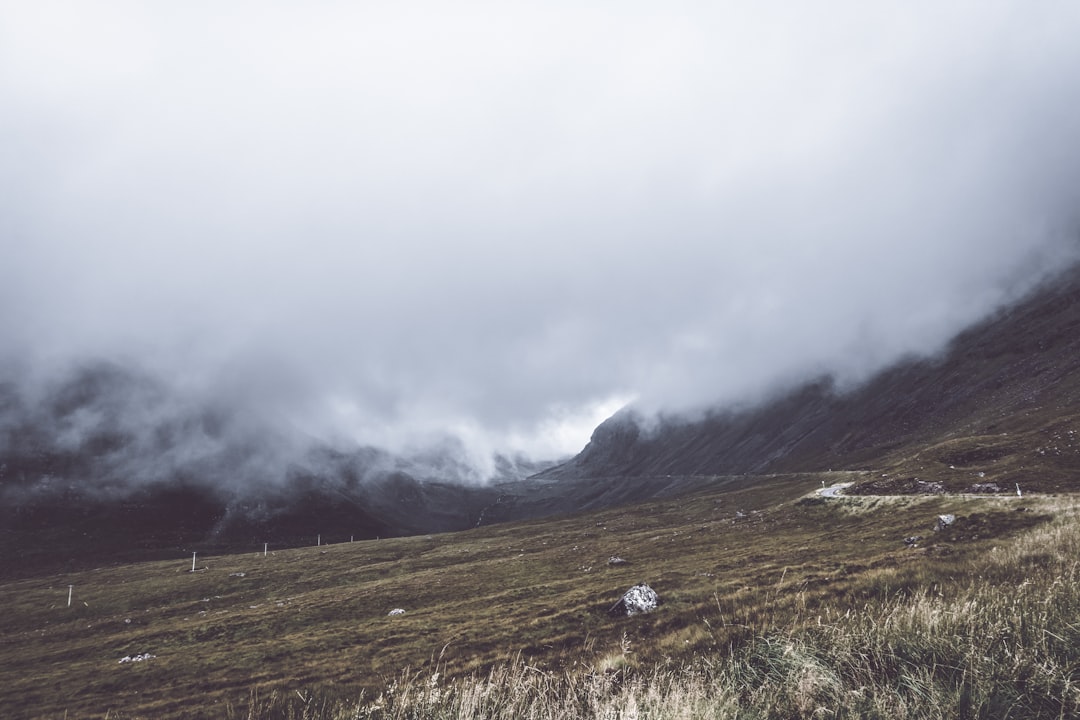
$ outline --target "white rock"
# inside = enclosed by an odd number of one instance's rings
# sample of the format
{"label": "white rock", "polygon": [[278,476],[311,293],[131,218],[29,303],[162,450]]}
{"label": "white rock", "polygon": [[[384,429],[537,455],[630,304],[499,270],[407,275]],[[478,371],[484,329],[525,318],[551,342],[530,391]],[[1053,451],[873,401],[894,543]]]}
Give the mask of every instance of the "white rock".
{"label": "white rock", "polygon": [[134,662],[140,662],[155,658],[156,656],[150,653],[143,653],[132,656],[125,656],[118,661],[120,664]]}
{"label": "white rock", "polygon": [[391,610],[388,614],[388,616],[396,616],[405,614],[405,610],[400,608],[396,608]]}
{"label": "white rock", "polygon": [[646,582],[631,587],[609,611],[610,614],[631,616],[651,612],[657,608],[659,601],[657,593]]}
{"label": "white rock", "polygon": [[956,519],[955,515],[951,514],[945,514],[943,515],[939,515],[935,526],[935,531],[940,531],[955,523]]}

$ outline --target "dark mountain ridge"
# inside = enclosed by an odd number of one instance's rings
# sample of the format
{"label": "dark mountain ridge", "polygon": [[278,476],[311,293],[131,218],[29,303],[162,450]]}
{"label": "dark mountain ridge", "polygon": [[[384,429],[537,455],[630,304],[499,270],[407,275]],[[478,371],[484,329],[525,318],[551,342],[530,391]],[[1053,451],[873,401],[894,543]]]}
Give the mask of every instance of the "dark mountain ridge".
{"label": "dark mountain ridge", "polygon": [[1070,433],[1080,412],[1080,269],[1073,268],[1019,302],[962,333],[937,357],[900,362],[856,389],[841,392],[829,378],[815,380],[749,410],[711,412],[696,422],[670,417],[647,421],[626,409],[598,426],[585,450],[568,462],[540,475],[547,480],[617,477],[629,478],[672,475],[731,475],[856,469],[934,473],[951,486],[961,486],[972,474],[947,471],[992,465],[999,480],[1035,482],[1047,488],[1071,487],[1080,469],[1079,445],[1055,436]]}

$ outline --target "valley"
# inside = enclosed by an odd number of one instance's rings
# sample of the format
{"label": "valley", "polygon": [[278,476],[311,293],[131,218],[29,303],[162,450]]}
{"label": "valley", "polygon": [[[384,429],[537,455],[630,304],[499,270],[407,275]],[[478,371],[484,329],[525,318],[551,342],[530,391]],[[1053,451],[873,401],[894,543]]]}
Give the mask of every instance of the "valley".
{"label": "valley", "polygon": [[[947,596],[961,586],[970,564],[1049,522],[1073,500],[1049,495],[854,497],[819,498],[820,485],[851,480],[851,472],[765,476],[738,489],[700,490],[689,495],[593,513],[490,526],[457,533],[336,544],[198,557],[195,573],[189,556],[0,582],[0,601],[7,610],[0,620],[0,693],[7,717],[241,717],[256,697],[374,698],[404,671],[440,674],[444,681],[484,674],[515,657],[542,672],[598,673],[632,671],[724,654],[780,627],[790,631],[852,609],[933,589]],[[616,618],[606,612],[624,590],[643,580],[659,592],[661,608],[647,616]],[[957,532],[934,533],[934,519],[944,512],[958,515]],[[904,538],[918,533],[926,538],[915,547],[905,546]],[[138,662],[119,662],[142,654],[153,656]],[[725,485],[720,477],[699,481]],[[608,564],[617,555],[627,563]]]}
{"label": "valley", "polygon": [[[126,370],[99,366],[74,377],[41,407],[28,405],[14,386],[0,387],[5,449],[0,480],[0,709],[11,718],[518,718],[630,717],[650,702],[655,717],[1067,717],[1080,713],[1078,552],[1080,545],[1080,271],[1074,269],[956,338],[938,357],[907,359],[857,387],[839,387],[826,377],[784,390],[758,405],[644,420],[628,408],[598,426],[581,454],[557,464],[503,458],[499,476],[486,483],[463,482],[455,454],[396,459],[377,450],[314,447],[267,479],[229,480],[266,460],[258,443],[233,448],[227,418],[160,411],[162,425],[138,429],[119,419],[143,397]],[[644,581],[660,595],[659,609],[646,615],[614,618],[608,611],[628,588]],[[194,464],[179,462],[192,436],[213,449]],[[955,515],[955,522],[935,530],[939,515]]]}

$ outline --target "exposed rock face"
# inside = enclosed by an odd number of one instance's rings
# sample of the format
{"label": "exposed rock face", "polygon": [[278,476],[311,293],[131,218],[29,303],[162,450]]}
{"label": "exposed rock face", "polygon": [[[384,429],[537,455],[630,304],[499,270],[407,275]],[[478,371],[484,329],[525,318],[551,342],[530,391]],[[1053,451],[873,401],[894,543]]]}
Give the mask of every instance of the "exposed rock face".
{"label": "exposed rock face", "polygon": [[616,616],[630,616],[652,612],[658,606],[659,598],[656,592],[645,582],[631,587],[609,610],[609,614]]}

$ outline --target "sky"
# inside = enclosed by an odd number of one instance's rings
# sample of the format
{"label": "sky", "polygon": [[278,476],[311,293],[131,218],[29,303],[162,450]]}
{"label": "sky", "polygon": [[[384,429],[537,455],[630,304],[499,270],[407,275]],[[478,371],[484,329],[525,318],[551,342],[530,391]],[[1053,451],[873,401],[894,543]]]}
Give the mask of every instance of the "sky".
{"label": "sky", "polygon": [[596,424],[628,402],[648,411],[676,412],[755,401],[777,388],[828,372],[852,384],[907,355],[937,353],[953,335],[1077,257],[1080,221],[1080,4],[1067,0],[740,2],[240,2],[7,2],[0,3],[0,354],[7,372],[42,379],[88,359],[111,359],[163,379],[181,394],[225,398],[275,425],[315,438],[401,450],[458,437],[480,464],[494,450],[550,457],[579,451]]}

